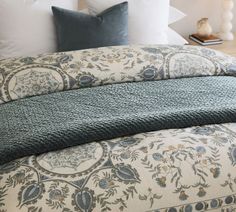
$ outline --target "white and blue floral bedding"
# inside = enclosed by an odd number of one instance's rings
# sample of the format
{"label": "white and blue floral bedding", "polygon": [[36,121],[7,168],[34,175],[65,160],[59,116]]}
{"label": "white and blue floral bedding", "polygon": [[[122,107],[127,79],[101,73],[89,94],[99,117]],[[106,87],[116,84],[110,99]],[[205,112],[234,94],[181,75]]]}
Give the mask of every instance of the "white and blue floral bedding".
{"label": "white and blue floral bedding", "polygon": [[236,207],[236,124],[222,124],[182,129],[166,130],[139,134],[134,136],[87,144],[55,152],[23,158],[1,167],[0,174],[0,203],[1,211],[125,211],[234,211]]}
{"label": "white and blue floral bedding", "polygon": [[[236,210],[236,123],[223,123],[179,129],[170,129],[147,132],[74,146],[60,150],[48,152],[38,155],[30,155],[0,165],[0,212],[28,211],[32,212],[51,211],[61,211],[65,212],[76,211],[156,211],[162,212],[221,211],[230,212]],[[235,76],[235,58],[204,48],[185,46],[141,46],[139,47],[113,47],[47,55],[36,57],[20,58],[0,61],[0,107],[7,104],[11,104],[25,98],[68,90],[90,87],[103,86],[107,84],[172,79],[187,77],[222,76]]]}

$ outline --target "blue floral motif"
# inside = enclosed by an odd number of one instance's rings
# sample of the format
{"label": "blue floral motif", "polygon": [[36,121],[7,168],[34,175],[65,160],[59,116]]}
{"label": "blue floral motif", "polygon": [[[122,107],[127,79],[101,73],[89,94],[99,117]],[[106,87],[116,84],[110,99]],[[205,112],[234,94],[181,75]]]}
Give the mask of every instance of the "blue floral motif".
{"label": "blue floral motif", "polygon": [[93,57],[90,59],[95,62],[99,60],[99,57],[97,56]]}
{"label": "blue floral motif", "polygon": [[186,205],[184,209],[184,212],[192,212],[193,210],[193,209],[192,205]]}
{"label": "blue floral motif", "polygon": [[120,157],[121,155],[121,158],[125,159],[129,159],[131,157],[131,153],[128,151],[124,151],[126,152],[121,153]]}
{"label": "blue floral motif", "polygon": [[34,63],[34,58],[32,57],[27,57],[20,59],[20,62],[27,64],[31,64]]}
{"label": "blue floral motif", "polygon": [[55,190],[51,190],[49,193],[49,198],[53,200],[56,200],[63,201],[64,197],[62,191],[58,189],[53,189]]}
{"label": "blue floral motif", "polygon": [[139,139],[137,139],[133,137],[127,137],[129,138],[125,138],[123,139],[119,142],[120,146],[125,147],[131,147],[137,145],[139,143]]}
{"label": "blue floral motif", "polygon": [[15,162],[11,162],[1,165],[0,166],[0,174],[6,173],[10,173],[8,172],[15,170],[19,164]]}
{"label": "blue floral motif", "polygon": [[234,143],[229,149],[228,155],[231,161],[233,166],[235,166],[236,164],[236,146]]}
{"label": "blue floral motif", "polygon": [[234,64],[232,64],[227,67],[227,71],[230,75],[235,76],[236,76],[236,63]]}
{"label": "blue floral motif", "polygon": [[21,206],[27,204],[29,204],[35,202],[42,197],[42,193],[45,192],[43,184],[35,183],[37,182],[31,182],[33,183],[25,184],[27,185],[21,188],[23,189],[19,192],[18,197],[19,201]]}
{"label": "blue floral motif", "polygon": [[163,159],[163,155],[159,153],[154,153],[152,156],[154,160],[159,161],[161,161]]}
{"label": "blue floral motif", "polygon": [[198,193],[196,194],[200,197],[204,197],[206,194],[206,192],[203,187],[200,187]]}
{"label": "blue floral motif", "polygon": [[90,76],[81,76],[79,80],[80,81],[80,85],[85,86],[91,85],[93,82],[94,80],[95,79]]}
{"label": "blue floral motif", "polygon": [[168,212],[177,212],[177,209],[173,207],[169,209]]}
{"label": "blue floral motif", "polygon": [[83,74],[79,74],[76,78],[78,82],[78,85],[81,87],[89,87],[93,85],[97,80],[92,74],[88,73],[81,73]]}
{"label": "blue floral motif", "polygon": [[143,49],[143,50],[149,53],[156,54],[160,54],[161,53],[160,49],[156,48],[146,47],[141,49]]}
{"label": "blue floral motif", "polygon": [[131,168],[131,166],[129,165],[119,164],[117,165],[116,165],[115,169],[112,170],[115,175],[120,181],[125,183],[127,184],[131,183],[135,183],[140,182],[139,176],[136,170],[137,169]]}
{"label": "blue floral motif", "polygon": [[189,196],[186,194],[184,190],[183,190],[180,192],[179,199],[183,201],[188,199]]}
{"label": "blue floral motif", "polygon": [[109,188],[109,181],[106,179],[101,179],[99,182],[99,187],[103,189],[105,189]]}
{"label": "blue floral motif", "polygon": [[218,178],[220,174],[220,168],[216,167],[217,168],[211,168],[210,171],[213,175],[214,178]]}
{"label": "blue floral motif", "polygon": [[203,211],[205,208],[205,206],[203,202],[199,202],[195,205],[195,209],[198,211]]}
{"label": "blue floral motif", "polygon": [[227,204],[231,204],[234,200],[235,199],[231,196],[227,196],[225,199],[225,203]]}
{"label": "blue floral motif", "polygon": [[211,49],[203,48],[202,47],[201,52],[204,54],[210,56],[214,56],[217,54],[215,52],[210,50]]}
{"label": "blue floral motif", "polygon": [[77,69],[78,67],[78,65],[76,64],[70,64],[69,68],[70,67],[72,69]]}
{"label": "blue floral motif", "polygon": [[221,146],[225,146],[223,145],[229,142],[229,138],[227,137],[214,136],[212,140],[212,142],[216,145]]}
{"label": "blue floral motif", "polygon": [[214,200],[211,200],[210,204],[211,208],[217,208],[219,204],[219,201],[216,199],[212,199]]}
{"label": "blue floral motif", "polygon": [[157,184],[162,187],[166,187],[166,177],[162,176],[162,177],[156,179]]}
{"label": "blue floral motif", "polygon": [[72,201],[72,205],[76,206],[74,207],[75,211],[92,211],[96,204],[94,196],[94,191],[91,190],[87,188],[85,188],[85,189],[81,191],[77,190],[76,191],[72,196],[73,200]]}
{"label": "blue floral motif", "polygon": [[62,64],[67,63],[71,61],[72,61],[73,57],[74,56],[67,54],[65,54],[57,58],[57,61]]}
{"label": "blue floral motif", "polygon": [[197,146],[196,149],[197,153],[201,155],[206,153],[206,151],[205,147],[201,146]]}
{"label": "blue floral motif", "polygon": [[215,129],[210,127],[195,127],[197,128],[193,128],[191,132],[195,134],[202,135],[207,135],[205,136],[210,135],[214,133],[215,133]]}
{"label": "blue floral motif", "polygon": [[154,80],[156,78],[158,70],[156,67],[152,66],[147,66],[142,69],[144,70],[141,70],[140,75],[144,80]]}
{"label": "blue floral motif", "polygon": [[135,57],[134,56],[132,53],[128,53],[127,52],[126,57],[131,58]]}

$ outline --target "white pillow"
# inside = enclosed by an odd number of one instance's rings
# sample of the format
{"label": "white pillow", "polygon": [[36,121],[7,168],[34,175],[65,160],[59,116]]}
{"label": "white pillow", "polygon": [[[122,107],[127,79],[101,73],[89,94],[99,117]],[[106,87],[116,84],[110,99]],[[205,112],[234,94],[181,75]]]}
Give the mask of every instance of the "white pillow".
{"label": "white pillow", "polygon": [[[175,31],[169,27],[167,33],[168,40],[168,44],[179,45],[183,45],[188,44],[188,41],[186,40],[180,35]],[[175,8],[171,6],[170,5],[169,12],[169,24],[175,23],[176,22],[180,20],[186,16],[184,13]]]}
{"label": "white pillow", "polygon": [[52,14],[51,10],[51,6],[57,6],[69,9],[78,9],[78,0],[0,0],[0,59],[12,57],[25,56],[29,56],[42,53],[52,52],[56,52],[56,37]]}
{"label": "white pillow", "polygon": [[183,45],[188,44],[188,41],[186,40],[180,35],[169,27],[167,33],[168,40],[168,44],[175,45]]}
{"label": "white pillow", "polygon": [[[126,0],[129,4],[129,40],[130,44],[168,44],[167,34],[169,13],[169,0]],[[116,4],[123,2],[125,0],[86,0],[90,14],[95,15]]]}
{"label": "white pillow", "polygon": [[184,18],[186,15],[182,12],[175,8],[171,6],[170,5],[169,12],[169,24],[175,23],[176,22]]}
{"label": "white pillow", "polygon": [[[179,45],[183,45],[188,44],[188,41],[186,40],[180,35],[175,31],[169,27],[168,26],[167,32],[167,36],[168,44]],[[185,14],[184,14],[178,10],[172,7],[170,7],[171,9],[170,8],[171,16],[171,20],[169,16],[169,23],[173,23],[179,20],[185,16]],[[80,12],[87,14],[89,14],[89,13],[88,9],[82,9],[84,10],[80,10]]]}

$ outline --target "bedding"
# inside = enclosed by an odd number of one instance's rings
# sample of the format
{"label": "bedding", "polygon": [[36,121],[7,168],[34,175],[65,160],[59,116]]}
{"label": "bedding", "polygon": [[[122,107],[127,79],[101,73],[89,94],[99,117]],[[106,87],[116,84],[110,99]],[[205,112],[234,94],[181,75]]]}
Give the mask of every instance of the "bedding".
{"label": "bedding", "polygon": [[0,59],[24,56],[28,56],[37,55],[43,53],[49,53],[56,52],[56,36],[51,9],[51,5],[52,6],[62,7],[66,9],[76,10],[78,7],[78,0],[20,0],[1,0],[0,3]]}
{"label": "bedding", "polygon": [[179,10],[174,7],[170,6],[169,9],[169,19],[168,23],[169,25],[174,23],[182,19],[187,15],[185,14]]}
{"label": "bedding", "polygon": [[236,59],[219,52],[200,47],[186,46],[156,45],[158,46],[130,46],[108,47],[70,52],[40,55],[36,57],[24,57],[0,61],[0,176],[0,207],[2,211],[153,211],[234,211],[236,207],[236,124],[236,104],[235,89]]}
{"label": "bedding", "polygon": [[93,16],[79,12],[75,11],[68,10],[56,7],[52,7],[53,12],[57,31],[58,51],[67,51],[109,46],[124,45],[128,45],[128,3],[124,2],[107,9],[96,16]]}
{"label": "bedding", "polygon": [[[168,44],[175,45],[183,45],[188,44],[188,41],[186,40],[179,34],[170,27],[168,27],[167,32],[166,30]],[[169,25],[174,23],[180,20],[186,16],[185,14],[175,8],[170,6],[169,9],[169,18],[168,23]],[[87,14],[89,14],[89,13],[88,9],[82,9],[84,10],[80,10],[80,12]]]}
{"label": "bedding", "polygon": [[[179,34],[175,31],[169,27],[168,26],[167,32],[167,36],[168,44],[173,45],[183,45],[188,44],[188,41],[186,40]],[[170,11],[172,15],[169,19],[169,24],[173,23],[184,17],[185,16],[176,9],[171,7]],[[84,9],[82,10],[78,11],[85,14],[89,14],[88,9]]]}
{"label": "bedding", "polygon": [[167,31],[168,43],[168,44],[173,45],[183,45],[188,44],[188,41],[186,40],[180,35],[169,27]]}
{"label": "bedding", "polygon": [[[129,44],[168,44],[167,36],[167,32],[169,19],[169,0],[138,0],[140,1],[134,0],[127,0],[129,7]],[[123,0],[111,0],[107,1],[101,0],[85,0],[90,14],[95,15],[112,6],[123,2]]]}

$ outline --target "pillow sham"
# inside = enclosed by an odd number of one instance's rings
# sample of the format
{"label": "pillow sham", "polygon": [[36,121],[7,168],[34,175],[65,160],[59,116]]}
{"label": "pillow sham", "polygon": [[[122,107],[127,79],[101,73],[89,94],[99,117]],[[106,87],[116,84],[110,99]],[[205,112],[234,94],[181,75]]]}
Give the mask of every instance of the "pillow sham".
{"label": "pillow sham", "polygon": [[78,8],[78,0],[20,0],[0,0],[0,59],[13,57],[28,56],[35,55],[43,53],[50,53],[56,51],[56,38],[55,27],[53,22],[53,18],[51,10],[51,6],[53,5],[73,10]]}
{"label": "pillow sham", "polygon": [[[175,45],[183,45],[188,44],[188,41],[186,40],[179,34],[175,31],[169,27],[168,26],[167,32],[167,36],[168,44]],[[177,21],[185,16],[183,13],[176,9],[172,7],[170,7],[170,13],[172,14],[171,19],[169,16],[169,24],[174,22]],[[87,14],[89,14],[89,13],[88,9],[82,9],[84,10],[80,10],[80,12]]]}
{"label": "pillow sham", "polygon": [[[168,44],[167,34],[169,14],[169,0],[127,0],[129,4],[129,44]],[[125,0],[86,0],[87,5],[90,13],[94,15],[99,13],[109,7],[122,2]]]}
{"label": "pillow sham", "polygon": [[[188,41],[186,40],[179,34],[170,27],[169,26],[167,33],[168,40],[168,44],[179,45],[183,45],[188,44]],[[180,20],[186,16],[184,13],[175,8],[171,6],[170,5],[169,12],[169,25],[174,23]]]}
{"label": "pillow sham", "polygon": [[171,24],[176,22],[184,18],[186,15],[182,12],[174,7],[170,6],[169,9],[169,15],[168,24]]}
{"label": "pillow sham", "polygon": [[[174,7],[170,6],[169,9],[169,13],[168,24],[171,24],[176,22],[184,18],[186,15],[182,12]],[[82,4],[84,7],[80,10],[86,13],[89,13],[88,9],[86,9],[84,8],[85,6],[86,5]],[[81,1],[84,2],[83,0]]]}
{"label": "pillow sham", "polygon": [[188,41],[186,40],[180,35],[175,31],[169,27],[167,33],[168,40],[168,44],[173,45],[183,45],[188,44]]}
{"label": "pillow sham", "polygon": [[52,7],[57,31],[58,49],[60,51],[67,51],[85,49],[100,47],[111,46],[124,45],[128,44],[128,4],[129,3],[125,2],[114,6],[104,11],[96,16],[92,16],[81,12],[67,10],[62,8]]}

